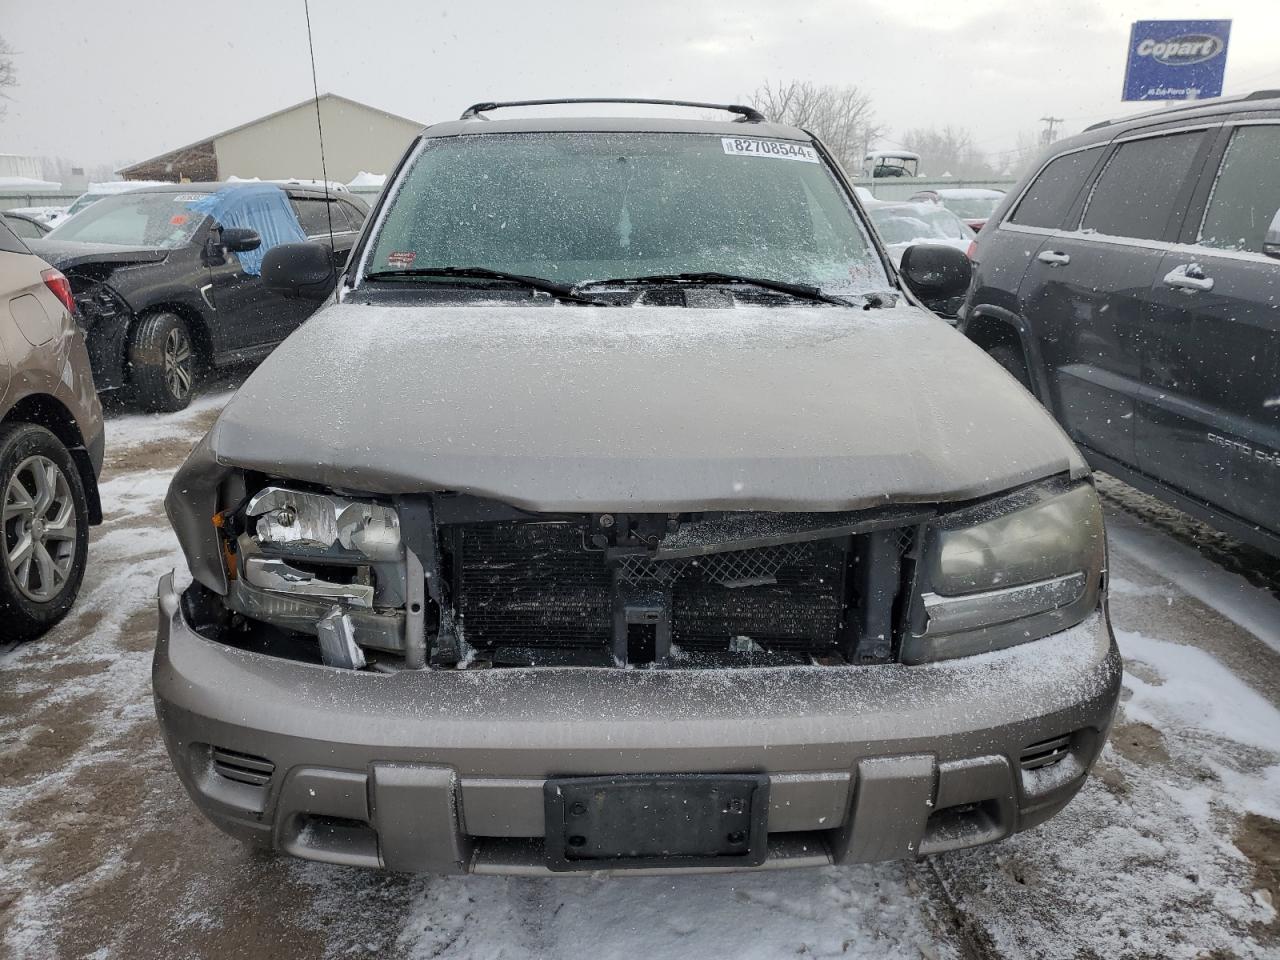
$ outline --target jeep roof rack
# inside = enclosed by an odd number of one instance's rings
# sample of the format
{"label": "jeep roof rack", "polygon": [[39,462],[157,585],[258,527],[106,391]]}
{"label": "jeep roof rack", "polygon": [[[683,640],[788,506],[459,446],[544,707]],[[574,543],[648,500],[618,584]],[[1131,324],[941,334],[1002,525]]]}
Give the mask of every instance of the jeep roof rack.
{"label": "jeep roof rack", "polygon": [[1116,123],[1167,115],[1204,106],[1209,106],[1220,103],[1228,103],[1270,99],[1280,99],[1280,90],[1264,89],[1245,94],[1233,95],[1202,100],[1189,100],[1177,105],[1123,117],[1104,120],[1087,126],[1083,132],[1087,132],[1106,127]]}
{"label": "jeep roof rack", "polygon": [[461,115],[460,120],[487,119],[482,113],[498,109],[521,107],[566,104],[631,104],[687,107],[720,110],[740,115],[737,122],[766,122],[766,117],[753,107],[745,105],[726,104],[666,99],[626,98],[563,98],[497,102],[482,102],[471,105]]}

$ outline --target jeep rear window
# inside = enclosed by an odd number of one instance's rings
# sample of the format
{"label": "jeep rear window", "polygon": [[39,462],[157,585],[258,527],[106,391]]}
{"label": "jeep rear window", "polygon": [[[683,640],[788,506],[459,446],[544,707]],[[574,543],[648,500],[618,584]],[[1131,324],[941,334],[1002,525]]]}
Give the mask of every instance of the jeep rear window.
{"label": "jeep rear window", "polygon": [[746,136],[723,145],[721,136],[693,134],[533,133],[427,139],[398,187],[364,266],[366,274],[410,263],[415,267],[480,267],[574,283],[595,279],[713,271],[814,285],[832,294],[885,290],[889,283],[867,236],[828,167],[811,151],[781,141],[779,151],[738,152]]}
{"label": "jeep rear window", "polygon": [[1280,210],[1280,125],[1241,126],[1234,132],[1216,178],[1197,242],[1206,246],[1263,253],[1265,236],[1272,221]]}
{"label": "jeep rear window", "polygon": [[1101,173],[1090,197],[1080,228],[1104,235],[1137,239],[1156,240],[1162,237],[1176,206],[1180,218],[1184,208],[1177,203],[1180,190],[1192,170],[1192,166],[1205,135],[1202,131],[1132,140],[1122,143]]}
{"label": "jeep rear window", "polygon": [[1055,229],[1061,226],[1064,219],[1098,159],[1102,146],[1064,155],[1053,160],[1043,169],[1019,202],[1010,222],[1021,225]]}

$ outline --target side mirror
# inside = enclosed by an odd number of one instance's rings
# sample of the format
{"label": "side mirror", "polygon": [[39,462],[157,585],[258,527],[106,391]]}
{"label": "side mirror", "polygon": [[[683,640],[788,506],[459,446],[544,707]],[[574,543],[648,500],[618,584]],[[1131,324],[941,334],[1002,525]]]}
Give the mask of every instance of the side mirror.
{"label": "side mirror", "polygon": [[221,247],[228,252],[245,252],[257,249],[261,244],[261,238],[254,229],[242,227],[224,227],[221,231]]}
{"label": "side mirror", "polygon": [[269,290],[285,297],[321,301],[328,296],[336,279],[333,257],[327,244],[312,242],[297,242],[277,245],[265,253],[261,273],[263,284]]}
{"label": "side mirror", "polygon": [[1280,210],[1278,210],[1271,222],[1265,234],[1263,245],[1263,253],[1267,256],[1280,259]]}
{"label": "side mirror", "polygon": [[919,244],[906,248],[901,259],[900,272],[902,278],[911,291],[927,303],[933,303],[961,297],[967,292],[972,273],[972,265],[965,253],[953,247],[935,244]]}

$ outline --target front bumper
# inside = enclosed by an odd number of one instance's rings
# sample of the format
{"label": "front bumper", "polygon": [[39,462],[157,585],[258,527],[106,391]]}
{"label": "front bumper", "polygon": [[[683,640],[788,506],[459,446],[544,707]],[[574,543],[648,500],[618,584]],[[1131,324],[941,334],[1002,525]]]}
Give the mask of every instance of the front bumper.
{"label": "front bumper", "polygon": [[[171,574],[160,583],[160,622],[153,672],[157,713],[172,760],[189,795],[216,825],[235,836],[308,859],[409,871],[545,873],[543,784],[546,777],[603,774],[763,772],[769,776],[769,857],[761,869],[907,858],[990,842],[1045,821],[1076,794],[1105,739],[1120,688],[1121,661],[1102,610],[1074,628],[1006,651],[933,664],[707,670],[528,669],[378,673],[341,670],[247,652],[204,639],[186,624]],[[1051,766],[1023,769],[1041,746],[1057,740],[1062,758]]]}

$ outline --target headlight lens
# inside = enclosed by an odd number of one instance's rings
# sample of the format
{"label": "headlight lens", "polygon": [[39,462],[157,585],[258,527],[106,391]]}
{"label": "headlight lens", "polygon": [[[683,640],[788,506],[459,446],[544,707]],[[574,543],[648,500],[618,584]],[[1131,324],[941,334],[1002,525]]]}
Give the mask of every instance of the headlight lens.
{"label": "headlight lens", "polygon": [[1097,607],[1105,561],[1105,540],[1100,502],[1091,482],[1067,485],[1053,481],[941,518],[930,531],[920,574],[913,628],[903,646],[903,662],[916,663],[979,653],[1037,639],[1080,622]]}

